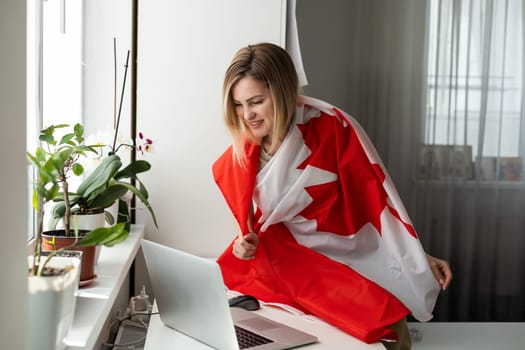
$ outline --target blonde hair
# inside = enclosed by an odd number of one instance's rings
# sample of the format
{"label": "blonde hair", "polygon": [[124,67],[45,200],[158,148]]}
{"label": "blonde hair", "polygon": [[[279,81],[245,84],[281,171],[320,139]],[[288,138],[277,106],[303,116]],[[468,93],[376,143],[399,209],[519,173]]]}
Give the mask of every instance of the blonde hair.
{"label": "blonde hair", "polygon": [[272,133],[272,144],[269,151],[274,152],[280,142],[284,139],[292,123],[297,99],[299,93],[298,78],[293,62],[288,54],[283,48],[271,43],[260,43],[241,48],[235,55],[225,74],[223,85],[223,114],[226,125],[231,135],[234,158],[239,164],[243,165],[246,157],[244,148],[247,141],[255,141],[255,137],[236,113],[231,91],[238,81],[245,77],[249,76],[263,83],[268,89],[273,102],[274,114],[274,121]]}

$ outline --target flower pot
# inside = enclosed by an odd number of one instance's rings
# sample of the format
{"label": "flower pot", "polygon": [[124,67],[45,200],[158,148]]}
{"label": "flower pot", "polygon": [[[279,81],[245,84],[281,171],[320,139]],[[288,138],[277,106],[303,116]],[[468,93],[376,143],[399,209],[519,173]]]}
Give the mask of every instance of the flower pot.
{"label": "flower pot", "polygon": [[[77,251],[81,251],[82,253],[80,269],[80,277],[79,286],[82,287],[88,285],[94,281],[96,277],[95,271],[96,255],[97,246],[82,247],[78,246],[67,249]],[[43,244],[43,250],[52,251],[71,246],[75,241],[75,236],[71,237],[65,236],[65,230],[54,230],[50,231],[47,231],[42,234]],[[79,230],[79,235],[81,236],[89,232],[91,230]]]}
{"label": "flower pot", "polygon": [[[81,230],[92,230],[96,228],[105,226],[105,215],[103,211],[95,213],[75,214],[71,215],[71,222],[70,226],[73,231],[75,227]],[[60,229],[64,228],[63,220],[61,220],[55,225],[49,225],[49,230]]]}
{"label": "flower pot", "polygon": [[[61,350],[65,348],[64,338],[69,331],[73,320],[76,301],[75,294],[78,288],[80,272],[80,259],[71,257],[52,257],[48,265],[49,267],[60,268],[70,265],[74,268],[63,275],[57,276],[28,276],[29,312],[30,310],[29,325],[30,350]],[[33,256],[28,256],[28,266],[32,266]]]}
{"label": "flower pot", "polygon": [[[97,228],[107,226],[105,220],[105,215],[104,211],[99,213],[78,214],[72,215],[72,227],[77,227],[81,230],[93,230]],[[94,260],[95,266],[98,264],[101,248],[100,246],[95,246],[95,256]]]}
{"label": "flower pot", "polygon": [[72,221],[71,227],[77,227],[82,230],[92,230],[101,227],[105,227],[105,215],[103,211],[99,213],[77,214],[71,215]]}

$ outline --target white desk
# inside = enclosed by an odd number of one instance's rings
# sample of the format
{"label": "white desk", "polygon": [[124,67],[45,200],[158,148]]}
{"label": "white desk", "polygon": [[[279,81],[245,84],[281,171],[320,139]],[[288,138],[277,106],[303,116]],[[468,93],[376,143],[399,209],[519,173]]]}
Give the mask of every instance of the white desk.
{"label": "white desk", "polygon": [[502,323],[488,322],[435,322],[423,323],[409,322],[408,326],[411,330],[416,329],[421,340],[413,339],[412,344],[413,350],[521,350],[525,349],[525,323],[501,322]]}
{"label": "white desk", "polygon": [[[385,349],[381,343],[367,344],[327,324],[314,321],[302,316],[297,316],[282,310],[273,307],[263,306],[257,313],[269,318],[286,324],[319,337],[320,343],[308,345],[304,347],[305,349],[320,350],[340,350],[344,349],[361,350]],[[151,316],[144,350],[170,349],[199,350],[208,350],[212,348],[180,333],[166,326],[162,323],[158,314]],[[156,304],[153,309],[156,311]]]}

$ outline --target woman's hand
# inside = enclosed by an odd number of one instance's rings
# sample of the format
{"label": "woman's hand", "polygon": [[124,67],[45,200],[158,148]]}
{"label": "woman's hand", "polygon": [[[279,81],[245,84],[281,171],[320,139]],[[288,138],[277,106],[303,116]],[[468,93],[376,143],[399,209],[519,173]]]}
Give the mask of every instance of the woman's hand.
{"label": "woman's hand", "polygon": [[242,236],[238,236],[234,243],[233,248],[233,253],[237,258],[245,260],[253,259],[255,255],[256,249],[259,242],[259,238],[257,234],[251,232]]}
{"label": "woman's hand", "polygon": [[448,262],[444,260],[437,258],[427,254],[430,266],[435,278],[441,286],[442,290],[446,290],[450,284],[452,279],[452,272]]}

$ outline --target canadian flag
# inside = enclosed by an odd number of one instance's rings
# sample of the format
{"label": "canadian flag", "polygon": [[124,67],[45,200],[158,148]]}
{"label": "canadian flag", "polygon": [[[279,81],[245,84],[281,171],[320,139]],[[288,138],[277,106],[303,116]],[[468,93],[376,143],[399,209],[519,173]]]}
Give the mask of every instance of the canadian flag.
{"label": "canadian flag", "polygon": [[427,258],[402,202],[373,145],[358,123],[349,115],[322,101],[300,95],[295,115],[295,123],[277,152],[262,170],[258,171],[260,145],[248,143],[244,146],[248,161],[242,167],[233,160],[231,147],[213,164],[213,173],[215,180],[243,233],[248,233],[248,221],[255,203],[254,228],[260,239],[254,260],[241,260],[232,255],[232,242],[218,259],[227,287],[242,293],[251,294],[264,301],[284,303],[317,316],[368,343],[384,339],[397,339],[397,335],[385,327],[398,321],[410,313],[420,321],[429,321],[439,292],[439,286],[432,273]]}

